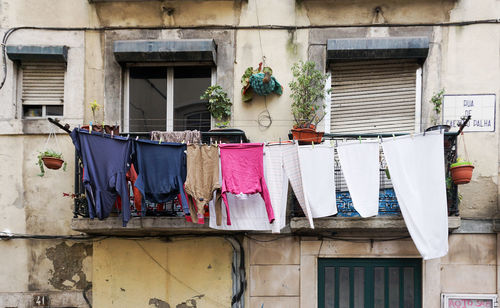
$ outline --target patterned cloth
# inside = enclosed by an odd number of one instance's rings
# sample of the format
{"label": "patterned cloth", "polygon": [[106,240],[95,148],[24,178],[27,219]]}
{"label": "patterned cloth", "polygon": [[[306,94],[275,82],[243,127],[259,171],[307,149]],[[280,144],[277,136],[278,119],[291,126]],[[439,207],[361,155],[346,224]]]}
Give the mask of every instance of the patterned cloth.
{"label": "patterned cloth", "polygon": [[201,142],[201,132],[196,130],[191,131],[187,130],[185,131],[164,132],[158,131],[151,131],[151,140],[155,141],[159,141],[160,137],[164,142],[191,143],[195,144]]}
{"label": "patterned cloth", "polygon": [[272,93],[273,92],[277,93],[279,95],[283,94],[282,93],[282,87],[278,82],[274,76],[271,76],[269,82],[264,84],[263,80],[266,74],[262,73],[256,73],[258,74],[253,74],[250,78],[250,84],[255,93],[259,95],[264,96]]}

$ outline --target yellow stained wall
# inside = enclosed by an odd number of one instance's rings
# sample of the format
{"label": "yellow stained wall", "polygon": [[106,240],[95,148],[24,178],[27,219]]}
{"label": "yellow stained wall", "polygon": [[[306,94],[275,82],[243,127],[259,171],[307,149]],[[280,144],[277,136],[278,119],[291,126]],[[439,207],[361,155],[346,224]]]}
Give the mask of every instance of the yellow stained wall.
{"label": "yellow stained wall", "polygon": [[174,307],[185,302],[186,307],[231,307],[232,290],[231,268],[232,258],[232,249],[230,244],[221,238],[208,237],[210,238],[178,238],[168,242],[159,240],[142,240],[108,239],[94,243],[93,274],[93,307]]}

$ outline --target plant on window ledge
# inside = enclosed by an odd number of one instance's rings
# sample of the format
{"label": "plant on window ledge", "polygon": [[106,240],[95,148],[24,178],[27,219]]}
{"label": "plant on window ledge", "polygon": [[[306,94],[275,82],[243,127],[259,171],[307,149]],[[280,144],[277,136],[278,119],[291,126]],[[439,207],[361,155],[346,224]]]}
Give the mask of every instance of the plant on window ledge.
{"label": "plant on window ledge", "polygon": [[206,100],[207,108],[211,115],[216,121],[216,127],[225,127],[229,125],[229,119],[231,115],[231,108],[232,104],[226,92],[219,85],[215,85],[207,88],[203,94],[200,98],[202,100]]}
{"label": "plant on window ledge", "polygon": [[67,171],[66,170],[67,163],[63,160],[62,153],[49,149],[47,149],[44,151],[39,153],[37,157],[38,158],[37,165],[39,166],[40,170],[40,174],[38,174],[38,176],[43,177],[45,173],[44,165],[48,168],[50,169],[57,170],[63,167],[63,171]]}
{"label": "plant on window ledge", "polygon": [[433,107],[433,113],[431,117],[431,122],[433,126],[430,127],[426,129],[426,131],[439,130],[443,129],[444,131],[448,131],[450,128],[450,126],[441,124],[441,120],[442,105],[444,97],[445,90],[443,89],[442,89],[436,93],[431,97],[430,102],[432,103]]}
{"label": "plant on window ledge", "polygon": [[[98,104],[96,100],[95,100],[89,104],[89,106],[92,112],[93,120],[90,124],[92,125],[92,131],[101,132],[103,132],[103,127],[105,133],[110,134],[112,132],[116,135],[120,134],[119,133],[119,126],[117,125],[113,126],[109,125],[105,125],[104,119],[105,117],[104,113],[104,109],[102,105]],[[100,110],[102,107],[102,125],[98,124],[98,122],[96,118],[96,111]],[[83,125],[82,128],[88,130],[90,129],[90,125]]]}
{"label": "plant on window ledge", "polygon": [[292,133],[295,139],[305,144],[309,144],[312,142],[320,142],[324,132],[316,132],[316,125],[325,117],[325,104],[322,103],[327,93],[331,93],[331,89],[325,92],[325,84],[328,78],[328,74],[324,74],[317,69],[314,61],[300,61],[292,66],[292,72],[294,79],[289,84],[292,102],[291,106],[295,124]]}

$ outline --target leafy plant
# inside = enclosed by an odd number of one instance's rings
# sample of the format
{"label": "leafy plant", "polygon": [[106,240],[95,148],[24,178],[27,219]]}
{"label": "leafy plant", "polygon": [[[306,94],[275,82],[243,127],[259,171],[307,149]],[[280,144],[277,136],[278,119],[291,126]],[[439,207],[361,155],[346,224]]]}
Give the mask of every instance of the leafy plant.
{"label": "leafy plant", "polygon": [[[45,173],[44,164],[42,159],[45,157],[50,157],[57,158],[63,160],[62,153],[60,153],[50,149],[46,149],[45,151],[39,153],[37,157],[38,158],[37,165],[39,166],[40,170],[40,174],[38,174],[38,176],[43,177]],[[63,167],[63,171],[66,171],[66,168],[67,164],[64,160]]]}
{"label": "leafy plant", "polygon": [[[96,115],[95,117],[96,111],[97,111],[101,109],[103,107],[99,104],[98,104],[96,100],[95,100],[89,104],[93,115],[93,118],[94,124],[97,124],[96,119]],[[104,120],[104,114],[103,115],[103,122]],[[104,112],[104,110],[102,111]]]}
{"label": "leafy plant", "polygon": [[199,98],[206,101],[207,107],[212,116],[216,121],[216,126],[225,126],[229,123],[227,119],[231,116],[231,108],[232,104],[226,92],[219,85],[215,85],[207,88],[203,95]]}
{"label": "leafy plant", "polygon": [[455,163],[451,164],[450,167],[454,167],[466,165],[473,165],[473,163],[469,161],[467,161],[463,159],[460,157],[458,157]]}
{"label": "leafy plant", "polygon": [[291,107],[296,127],[303,128],[309,128],[311,124],[316,125],[325,117],[325,104],[319,102],[324,99],[326,94],[331,92],[331,89],[325,92],[325,84],[329,74],[324,74],[315,68],[315,62],[311,61],[299,61],[292,66],[292,72],[294,80],[289,83],[289,86],[291,91],[292,105]]}
{"label": "leafy plant", "polygon": [[433,109],[434,113],[432,116],[432,121],[433,125],[437,125],[440,119],[440,115],[442,110],[442,104],[445,90],[443,88],[432,96],[430,101],[433,105]]}

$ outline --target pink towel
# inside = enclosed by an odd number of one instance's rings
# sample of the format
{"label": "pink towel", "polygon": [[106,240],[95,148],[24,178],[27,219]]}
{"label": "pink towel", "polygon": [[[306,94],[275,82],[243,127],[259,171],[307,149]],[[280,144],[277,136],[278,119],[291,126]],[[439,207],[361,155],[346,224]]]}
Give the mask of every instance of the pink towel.
{"label": "pink towel", "polygon": [[222,179],[222,198],[226,206],[227,218],[227,225],[231,225],[228,203],[226,193],[228,192],[236,195],[241,194],[251,194],[260,193],[264,201],[269,221],[271,223],[275,220],[273,209],[271,204],[269,192],[264,178],[263,161],[263,143],[246,143],[244,144],[224,144],[220,145],[220,152]]}

